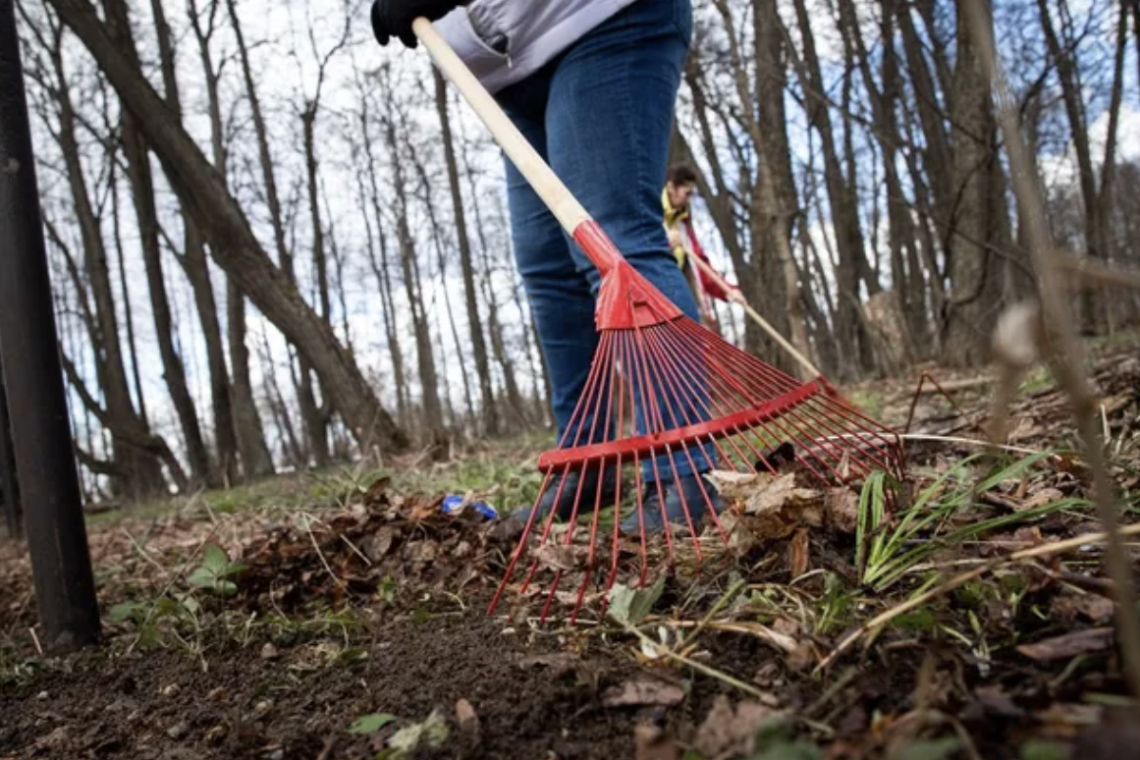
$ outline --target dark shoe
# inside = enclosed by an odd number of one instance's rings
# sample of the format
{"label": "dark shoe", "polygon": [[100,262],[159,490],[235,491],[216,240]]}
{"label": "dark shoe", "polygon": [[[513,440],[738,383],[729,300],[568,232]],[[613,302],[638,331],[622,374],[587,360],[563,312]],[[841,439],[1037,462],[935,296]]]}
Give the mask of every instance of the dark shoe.
{"label": "dark shoe", "polygon": [[[638,535],[643,529],[648,535],[664,532],[666,518],[670,524],[680,524],[688,528],[689,522],[686,518],[686,507],[694,529],[698,529],[710,502],[718,515],[724,510],[724,503],[716,489],[699,474],[687,476],[661,483],[647,483],[642,508],[644,525],[635,505],[632,511],[621,524],[621,531],[628,535]],[[664,494],[664,510],[660,503]]]}
{"label": "dark shoe", "polygon": [[[532,513],[536,511],[535,524],[540,524],[553,510],[559,520],[568,520],[573,513],[575,501],[579,499],[579,482],[582,477],[579,472],[573,471],[564,476],[552,476],[538,504],[517,509],[511,513],[506,522],[516,524],[518,533],[521,533]],[[599,498],[597,470],[593,468],[586,474],[582,483],[578,514],[593,512],[599,505],[603,508],[612,504],[617,490],[617,471],[611,467],[607,469],[603,481]]]}

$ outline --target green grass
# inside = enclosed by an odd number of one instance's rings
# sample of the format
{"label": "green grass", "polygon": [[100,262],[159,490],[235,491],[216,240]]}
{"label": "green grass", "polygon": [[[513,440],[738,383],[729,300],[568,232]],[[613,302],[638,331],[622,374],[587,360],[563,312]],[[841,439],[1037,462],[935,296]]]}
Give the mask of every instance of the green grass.
{"label": "green grass", "polygon": [[869,477],[861,493],[856,540],[858,548],[856,561],[862,584],[879,592],[897,581],[912,569],[938,552],[999,529],[1006,530],[1060,511],[1089,509],[1091,505],[1086,499],[1065,498],[1028,510],[973,521],[960,527],[955,524],[955,516],[971,510],[988,511],[993,508],[978,502],[977,495],[991,490],[1003,481],[1020,479],[1053,454],[1045,452],[1017,460],[1003,467],[975,473],[975,467],[982,464],[990,455],[978,454],[964,459],[949,468],[917,495],[914,504],[891,517],[887,508],[887,492],[893,485],[885,474],[877,471]]}
{"label": "green grass", "polygon": [[427,464],[413,470],[403,461],[379,468],[365,464],[341,465],[306,473],[286,474],[249,484],[134,504],[112,511],[88,516],[88,523],[93,527],[113,525],[127,519],[156,519],[173,515],[194,516],[256,512],[285,514],[315,508],[344,506],[381,477],[391,477],[391,490],[404,495],[418,493],[433,495],[444,493],[464,494],[473,490],[503,513],[534,501],[543,478],[536,468],[537,452],[553,445],[550,433],[542,432],[481,444],[474,450],[447,463]]}
{"label": "green grass", "polygon": [[866,415],[874,419],[880,418],[885,408],[886,398],[883,392],[871,389],[861,389],[851,391],[847,396],[848,400]]}

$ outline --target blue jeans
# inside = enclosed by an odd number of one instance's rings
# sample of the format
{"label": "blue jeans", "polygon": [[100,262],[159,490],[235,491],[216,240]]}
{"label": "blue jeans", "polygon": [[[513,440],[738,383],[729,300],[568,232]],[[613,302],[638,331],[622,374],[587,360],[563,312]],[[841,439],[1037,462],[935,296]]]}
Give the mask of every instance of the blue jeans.
{"label": "blue jeans", "polygon": [[[631,265],[695,321],[700,317],[693,294],[667,243],[660,197],[665,182],[676,95],[692,35],[692,0],[638,0],[578,41],[574,46],[529,78],[501,91],[496,97],[514,123],[593,216]],[[529,298],[549,370],[553,394],[552,404],[560,439],[569,426],[578,400],[584,389],[599,340],[594,324],[595,300],[602,276],[569,236],[508,159],[507,174],[512,236],[517,264]],[[687,457],[680,455],[658,457],[657,466],[663,480],[693,473]],[[608,434],[588,416],[577,425],[584,431],[580,443],[596,443]],[[697,471],[710,469],[712,461],[693,451]],[[655,480],[651,460],[643,469],[644,480]],[[639,429],[646,427],[639,409]]]}

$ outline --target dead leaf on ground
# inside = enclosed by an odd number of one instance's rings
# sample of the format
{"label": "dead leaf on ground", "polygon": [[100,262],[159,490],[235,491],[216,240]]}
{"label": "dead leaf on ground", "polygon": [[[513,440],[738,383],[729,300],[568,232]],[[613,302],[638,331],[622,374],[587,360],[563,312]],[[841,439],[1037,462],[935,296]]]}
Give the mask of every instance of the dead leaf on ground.
{"label": "dead leaf on ground", "polygon": [[535,557],[541,566],[558,571],[572,571],[578,568],[580,556],[580,547],[549,543],[535,550]]}
{"label": "dead leaf on ground", "polygon": [[607,707],[656,706],[674,706],[681,703],[685,696],[683,689],[677,685],[658,680],[643,679],[645,680],[628,681],[618,686],[608,689],[602,696],[602,704]]}
{"label": "dead leaf on ground", "polygon": [[1081,615],[1094,624],[1104,624],[1111,621],[1115,613],[1115,605],[1113,601],[1105,597],[1093,594],[1064,594],[1053,599],[1050,609],[1050,616],[1068,621],[1074,621]]}
{"label": "dead leaf on ground", "polygon": [[378,562],[386,556],[391,548],[395,537],[395,532],[391,527],[385,526],[364,541],[361,548],[367,558],[372,562]]}
{"label": "dead leaf on ground", "polygon": [[582,664],[580,658],[576,655],[564,653],[560,654],[538,655],[522,658],[517,664],[523,670],[535,667],[542,667],[549,668],[552,676],[556,678],[574,671]]}
{"label": "dead leaf on ground", "polygon": [[723,760],[740,755],[751,756],[756,752],[756,734],[762,724],[781,714],[759,703],[748,701],[741,702],[734,709],[726,696],[720,695],[705,720],[698,730],[694,745],[698,752],[708,760]]}
{"label": "dead leaf on ground", "polygon": [[1086,630],[1049,639],[1032,644],[1017,647],[1018,652],[1038,662],[1046,662],[1104,650],[1112,646],[1114,639],[1114,628],[1105,627]]}
{"label": "dead leaf on ground", "polygon": [[796,579],[808,572],[810,561],[810,547],[809,534],[806,528],[800,528],[795,533],[788,547],[788,560],[791,578]]}
{"label": "dead leaf on ground", "polygon": [[829,524],[839,531],[846,534],[853,534],[857,531],[859,507],[859,494],[851,489],[847,488],[832,488],[827,491],[825,501],[826,510]]}
{"label": "dead leaf on ground", "polygon": [[455,709],[457,722],[462,733],[470,737],[477,737],[480,731],[480,724],[478,716],[470,702],[465,699],[459,699],[456,703]]}
{"label": "dead leaf on ground", "polygon": [[1064,494],[1059,490],[1055,488],[1048,487],[1041,490],[1032,495],[1026,500],[1019,503],[1015,503],[1014,508],[1017,512],[1024,512],[1039,508],[1060,500],[1064,498]]}
{"label": "dead leaf on ground", "polygon": [[676,746],[673,741],[668,738],[660,728],[654,726],[641,724],[635,728],[636,753],[636,760],[677,760],[679,754]]}

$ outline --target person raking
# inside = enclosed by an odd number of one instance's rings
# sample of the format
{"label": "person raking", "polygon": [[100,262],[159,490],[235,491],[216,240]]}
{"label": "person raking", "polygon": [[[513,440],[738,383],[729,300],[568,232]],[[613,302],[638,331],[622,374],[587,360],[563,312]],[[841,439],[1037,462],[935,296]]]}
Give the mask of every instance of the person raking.
{"label": "person raking", "polygon": [[696,192],[697,178],[695,170],[687,164],[677,164],[669,168],[665,187],[661,194],[665,226],[670,246],[678,265],[684,273],[696,300],[704,323],[712,329],[717,329],[717,322],[713,308],[712,299],[741,304],[746,301],[738,287],[725,288],[705,271],[692,262],[692,257],[696,257],[706,264],[710,264],[709,258],[698,241],[692,221],[692,199]]}
{"label": "person raking", "polygon": [[[417,47],[412,22],[426,16],[508,114],[511,120],[601,225],[633,267],[694,320],[700,320],[697,302],[672,253],[662,220],[661,189],[665,185],[670,135],[676,96],[692,36],[692,0],[375,0],[370,14],[374,32],[381,45],[396,37],[409,47]],[[586,384],[599,339],[594,327],[595,300],[601,276],[509,160],[506,169],[511,231],[517,265],[532,308],[553,391],[552,404],[560,439],[571,423],[575,406]],[[703,505],[698,478],[714,465],[707,449],[701,457],[659,457],[658,470],[675,474],[656,484],[652,459],[644,468],[645,531],[663,531],[665,519],[675,523],[683,519],[682,494],[689,505]],[[617,480],[608,476],[600,486],[593,471],[585,476],[570,471],[561,487],[547,487],[539,504],[513,512],[511,522],[524,523],[532,509],[569,518],[577,493],[590,495],[586,510],[613,502]],[[604,431],[588,417],[579,426],[600,441]],[[621,525],[629,535],[640,532],[635,515]],[[713,509],[722,509],[714,496]]]}

